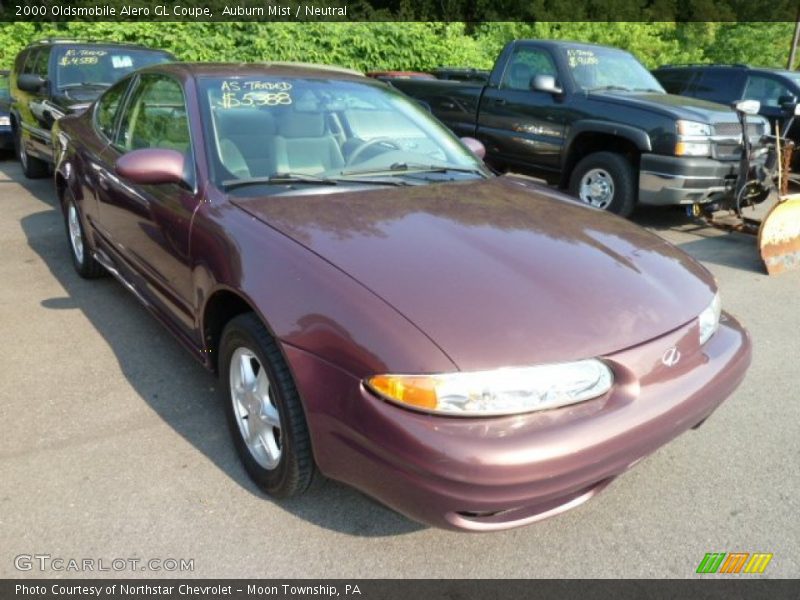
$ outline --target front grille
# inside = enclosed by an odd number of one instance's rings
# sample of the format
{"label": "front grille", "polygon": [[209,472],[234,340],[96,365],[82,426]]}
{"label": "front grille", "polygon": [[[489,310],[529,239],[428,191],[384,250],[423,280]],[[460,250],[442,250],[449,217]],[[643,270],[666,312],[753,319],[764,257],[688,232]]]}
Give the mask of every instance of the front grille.
{"label": "front grille", "polygon": [[[739,137],[741,134],[741,125],[737,122],[729,122],[725,123],[717,123],[713,125],[714,135],[721,136],[732,136]],[[763,135],[763,123],[747,123],[747,132],[750,137]]]}
{"label": "front grille", "polygon": [[[741,154],[741,125],[737,122],[725,122],[713,124],[713,134],[715,138],[712,145],[712,153],[714,158],[722,160],[731,160],[738,159]],[[760,138],[765,132],[763,123],[747,123],[747,134],[753,144],[757,145]]]}

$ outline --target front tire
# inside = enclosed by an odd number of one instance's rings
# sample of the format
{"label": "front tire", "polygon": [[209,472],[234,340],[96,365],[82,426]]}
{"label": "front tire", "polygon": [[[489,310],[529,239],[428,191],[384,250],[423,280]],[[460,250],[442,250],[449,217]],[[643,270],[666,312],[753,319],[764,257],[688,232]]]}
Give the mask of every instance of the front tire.
{"label": "front tire", "polygon": [[312,481],[315,469],[308,430],[302,405],[290,372],[275,341],[255,313],[246,313],[231,320],[224,329],[219,347],[219,372],[225,400],[225,410],[229,428],[237,452],[247,472],[260,489],[273,496],[283,498],[299,495],[307,489]]}
{"label": "front tire", "polygon": [[77,203],[69,190],[64,192],[65,196],[64,213],[67,238],[73,265],[77,273],[83,278],[92,279],[104,276],[106,271],[94,257],[86,239],[85,232]]}
{"label": "front tire", "polygon": [[45,177],[49,174],[49,166],[46,162],[31,156],[27,153],[21,131],[17,126],[14,137],[16,153],[21,165],[23,173],[27,179],[37,179]]}
{"label": "front tire", "polygon": [[576,165],[571,175],[569,190],[571,194],[588,205],[625,217],[629,216],[633,212],[636,201],[636,186],[633,166],[623,155],[611,152],[596,152],[585,157]]}

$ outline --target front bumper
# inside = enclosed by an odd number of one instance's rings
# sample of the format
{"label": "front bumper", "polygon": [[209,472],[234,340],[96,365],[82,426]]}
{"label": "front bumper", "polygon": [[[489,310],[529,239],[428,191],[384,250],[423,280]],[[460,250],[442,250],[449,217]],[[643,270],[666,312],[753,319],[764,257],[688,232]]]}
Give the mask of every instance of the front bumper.
{"label": "front bumper", "polygon": [[639,203],[646,205],[667,205],[705,203],[719,200],[732,193],[739,168],[739,161],[724,161],[708,158],[679,157],[650,154],[641,155],[639,183]]}
{"label": "front bumper", "polygon": [[[552,516],[582,503],[635,463],[681,433],[701,423],[737,388],[751,360],[751,344],[747,333],[735,319],[725,314],[719,330],[705,346],[699,347],[696,321],[648,343],[604,357],[615,372],[616,386],[603,398],[559,409],[509,417],[464,419],[432,416],[409,411],[374,397],[354,377],[325,361],[296,348],[284,346],[304,401],[316,462],[324,475],[348,483],[417,521],[449,529],[487,531],[519,526]],[[675,347],[683,358],[671,368],[661,363],[664,352]]]}

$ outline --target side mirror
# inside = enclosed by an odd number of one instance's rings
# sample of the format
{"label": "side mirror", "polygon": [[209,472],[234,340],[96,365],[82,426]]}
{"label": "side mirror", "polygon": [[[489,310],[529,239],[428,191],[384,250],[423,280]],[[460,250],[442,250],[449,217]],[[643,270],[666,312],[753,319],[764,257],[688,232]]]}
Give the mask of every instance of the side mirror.
{"label": "side mirror", "polygon": [[778,104],[785,113],[797,115],[798,113],[798,98],[791,94],[786,94],[788,95],[783,95],[778,98]]}
{"label": "side mirror", "polygon": [[185,158],[182,153],[172,149],[156,148],[146,148],[127,152],[118,159],[115,166],[115,172],[120,176],[135,183],[147,185],[167,184],[169,183],[180,184],[185,182]]}
{"label": "side mirror", "polygon": [[535,91],[539,91],[554,94],[561,94],[563,90],[558,85],[557,87],[555,78],[551,75],[540,74],[535,76],[531,79],[530,88]]}
{"label": "side mirror", "polygon": [[478,140],[474,138],[470,137],[462,137],[461,140],[468,149],[478,158],[482,160],[484,159],[486,152],[485,146]]}
{"label": "side mirror", "polygon": [[38,75],[28,73],[19,75],[17,79],[17,84],[18,88],[24,91],[34,93],[39,91],[47,82],[47,80]]}
{"label": "side mirror", "polygon": [[756,100],[740,100],[732,104],[732,106],[737,112],[750,115],[757,115],[760,109],[760,102]]}

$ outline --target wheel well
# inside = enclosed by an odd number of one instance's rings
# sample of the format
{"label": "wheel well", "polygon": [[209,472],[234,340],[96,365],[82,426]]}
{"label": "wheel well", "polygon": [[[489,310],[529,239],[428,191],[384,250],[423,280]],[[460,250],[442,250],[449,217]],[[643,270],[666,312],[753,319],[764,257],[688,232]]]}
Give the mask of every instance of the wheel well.
{"label": "wheel well", "polygon": [[587,132],[578,135],[573,141],[561,176],[560,187],[564,188],[568,187],[570,177],[574,168],[581,159],[593,153],[602,151],[618,153],[625,156],[638,172],[640,152],[634,143],[617,135]]}
{"label": "wheel well", "polygon": [[252,306],[240,296],[233,292],[226,290],[221,290],[213,294],[206,303],[202,321],[205,350],[208,354],[215,372],[217,372],[217,352],[223,329],[230,320],[241,314],[254,311]]}

